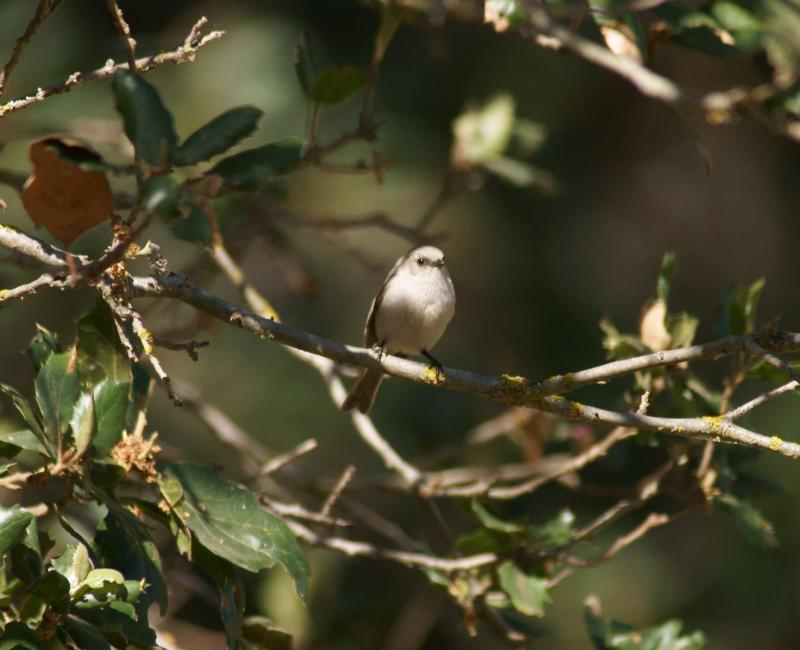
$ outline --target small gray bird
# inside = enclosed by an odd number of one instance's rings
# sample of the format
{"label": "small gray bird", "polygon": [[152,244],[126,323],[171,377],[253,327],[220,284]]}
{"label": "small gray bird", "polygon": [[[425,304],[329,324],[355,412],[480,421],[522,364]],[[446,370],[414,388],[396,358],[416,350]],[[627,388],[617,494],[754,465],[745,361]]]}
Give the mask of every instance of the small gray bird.
{"label": "small gray bird", "polygon": [[[397,261],[372,303],[364,331],[364,343],[366,347],[375,347],[381,352],[400,356],[411,355],[424,355],[438,368],[442,367],[429,351],[440,338],[455,313],[455,291],[441,250],[432,246],[421,246],[411,250]],[[382,371],[375,369],[365,369],[342,404],[342,410],[347,411],[357,407],[364,414],[370,410],[383,377]]]}

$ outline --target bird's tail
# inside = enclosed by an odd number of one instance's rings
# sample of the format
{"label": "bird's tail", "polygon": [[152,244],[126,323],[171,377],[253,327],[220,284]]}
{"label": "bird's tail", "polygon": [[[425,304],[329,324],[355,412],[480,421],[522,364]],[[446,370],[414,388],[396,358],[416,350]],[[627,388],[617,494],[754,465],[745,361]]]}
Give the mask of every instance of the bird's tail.
{"label": "bird's tail", "polygon": [[342,411],[349,411],[355,408],[365,414],[369,411],[373,404],[378,390],[383,379],[383,373],[378,370],[372,369],[366,369],[362,373],[341,405]]}

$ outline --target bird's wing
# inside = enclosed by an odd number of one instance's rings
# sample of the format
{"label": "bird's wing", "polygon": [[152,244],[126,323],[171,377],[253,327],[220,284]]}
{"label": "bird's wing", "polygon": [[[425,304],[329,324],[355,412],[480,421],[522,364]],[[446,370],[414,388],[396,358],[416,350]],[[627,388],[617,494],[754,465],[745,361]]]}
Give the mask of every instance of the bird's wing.
{"label": "bird's wing", "polygon": [[364,343],[365,347],[370,347],[379,342],[375,326],[376,306],[380,304],[384,293],[390,281],[396,274],[401,265],[414,249],[408,253],[400,258],[399,258],[387,276],[377,294],[372,302],[364,330]]}

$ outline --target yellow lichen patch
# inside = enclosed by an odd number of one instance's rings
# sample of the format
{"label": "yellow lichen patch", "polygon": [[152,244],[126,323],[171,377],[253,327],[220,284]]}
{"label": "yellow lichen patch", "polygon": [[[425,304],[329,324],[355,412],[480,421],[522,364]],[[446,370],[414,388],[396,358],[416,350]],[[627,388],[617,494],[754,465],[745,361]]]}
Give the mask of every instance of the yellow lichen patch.
{"label": "yellow lichen patch", "polygon": [[777,436],[772,436],[769,441],[769,446],[772,451],[778,451],[783,443],[782,439]]}
{"label": "yellow lichen patch", "polygon": [[723,416],[704,416],[700,418],[708,423],[713,433],[717,434],[721,431],[724,418]]}
{"label": "yellow lichen patch", "polygon": [[501,388],[501,394],[509,397],[521,399],[528,395],[530,387],[528,380],[524,377],[520,376],[513,376],[504,374],[500,376]]}
{"label": "yellow lichen patch", "polygon": [[425,383],[432,384],[437,384],[441,382],[443,378],[443,374],[440,369],[435,366],[430,365],[423,371],[422,378]]}
{"label": "yellow lichen patch", "polygon": [[144,354],[150,356],[153,352],[153,336],[151,332],[145,328],[141,328],[138,333],[141,340],[143,346]]}

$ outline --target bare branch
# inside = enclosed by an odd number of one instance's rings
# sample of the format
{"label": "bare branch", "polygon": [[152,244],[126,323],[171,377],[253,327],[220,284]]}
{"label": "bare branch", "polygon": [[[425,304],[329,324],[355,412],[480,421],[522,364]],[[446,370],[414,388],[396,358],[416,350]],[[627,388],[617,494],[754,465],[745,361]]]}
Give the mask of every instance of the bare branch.
{"label": "bare branch", "polygon": [[132,36],[130,28],[124,17],[123,13],[116,0],[107,0],[107,5],[118,33],[125,49],[129,69],[134,72],[138,71],[135,53],[136,41]]}
{"label": "bare branch", "polygon": [[[64,81],[37,89],[34,94],[0,105],[0,118],[16,111],[20,110],[54,95],[67,92],[77,85],[92,82],[113,76],[117,71],[129,69],[129,63],[117,64],[111,59],[104,66],[88,73],[76,72],[71,75]],[[179,64],[192,61],[199,50],[208,44],[224,36],[224,31],[214,31],[210,32],[198,40],[194,26],[190,35],[195,34],[193,40],[189,40],[179,47],[172,51],[137,59],[135,63],[137,69],[140,73],[145,72],[165,63],[172,63]],[[205,24],[205,19],[201,19],[197,24]]]}
{"label": "bare branch", "polygon": [[17,40],[8,61],[0,73],[0,97],[2,97],[3,92],[10,76],[16,66],[23,51],[27,46],[31,39],[43,22],[52,15],[61,4],[62,0],[39,0],[37,8],[25,31]]}
{"label": "bare branch", "polygon": [[736,408],[728,412],[725,416],[725,418],[732,421],[741,417],[748,413],[755,408],[774,398],[786,393],[794,391],[800,385],[795,379],[783,385],[775,388],[774,388],[758,396]]}
{"label": "bare branch", "polygon": [[345,489],[352,479],[356,471],[355,466],[349,465],[342,474],[340,478],[325,501],[319,513],[324,516],[328,516],[332,509],[339,499]]}
{"label": "bare branch", "polygon": [[300,443],[290,450],[280,455],[275,457],[264,463],[258,472],[257,476],[262,477],[266,476],[276,471],[289,463],[306,454],[316,449],[318,445],[316,439],[310,438]]}
{"label": "bare branch", "polygon": [[312,545],[343,553],[348,556],[384,559],[399,563],[408,566],[422,567],[439,570],[448,573],[459,572],[497,563],[500,559],[495,553],[484,553],[458,558],[444,558],[426,554],[402,551],[384,548],[369,543],[347,539],[315,532],[295,521],[288,520],[287,525],[297,537]]}

